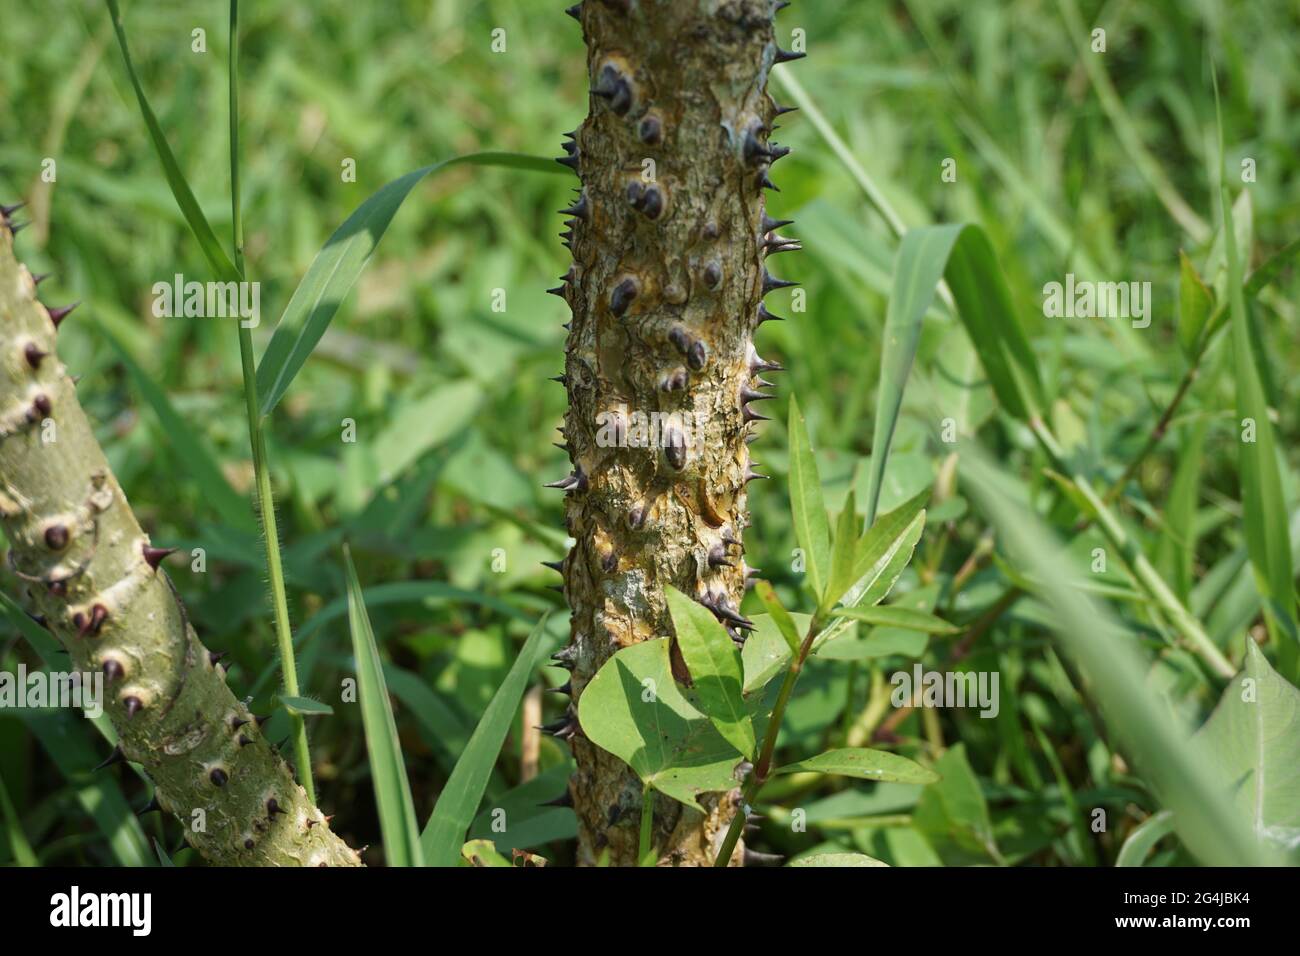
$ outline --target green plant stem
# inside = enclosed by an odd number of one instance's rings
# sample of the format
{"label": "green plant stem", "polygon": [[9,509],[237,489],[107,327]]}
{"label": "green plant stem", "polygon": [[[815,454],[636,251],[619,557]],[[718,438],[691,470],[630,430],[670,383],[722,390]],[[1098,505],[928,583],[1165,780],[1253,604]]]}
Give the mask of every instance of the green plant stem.
{"label": "green plant stem", "polygon": [[821,615],[815,615],[799,649],[786,673],[770,718],[759,757],[743,788],[740,805],[730,824],[715,862],[715,867],[726,867],[743,831],[749,809],[770,774],[772,760],[783,716],[796,682],[819,634],[825,625]]}
{"label": "green plant stem", "polygon": [[1163,438],[1175,413],[1188,393],[1199,373],[1199,359],[1189,367],[1181,381],[1175,394],[1152,430],[1141,450],[1130,462],[1122,476],[1110,487],[1102,499],[1105,504],[1110,505],[1115,503],[1129,482],[1133,479],[1141,465]]}
{"label": "green plant stem", "polygon": [[654,849],[653,840],[654,793],[649,786],[643,787],[638,852],[638,866],[645,867],[652,867],[656,865],[657,856]]}
{"label": "green plant stem", "polygon": [[[300,697],[269,465],[256,386],[256,370],[251,330],[241,318],[238,324],[243,388],[253,460],[258,510],[262,527],[268,575],[270,583],[277,643],[286,696]],[[238,0],[230,0],[229,70],[230,165],[234,264],[241,281],[247,281],[244,259],[239,168],[238,27]],[[298,777],[310,800],[315,803],[315,795],[305,721],[301,714],[290,713]]]}

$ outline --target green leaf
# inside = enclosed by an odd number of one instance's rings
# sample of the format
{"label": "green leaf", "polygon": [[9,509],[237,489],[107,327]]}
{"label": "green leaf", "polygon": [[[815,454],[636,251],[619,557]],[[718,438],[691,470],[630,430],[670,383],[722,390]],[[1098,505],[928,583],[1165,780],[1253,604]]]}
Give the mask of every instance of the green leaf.
{"label": "green leaf", "polygon": [[888,606],[873,606],[836,609],[832,612],[833,616],[851,618],[874,626],[897,627],[929,634],[948,635],[957,633],[962,629],[929,613],[902,607]]}
{"label": "green leaf", "polygon": [[1222,779],[1231,787],[1236,808],[1258,838],[1289,850],[1300,846],[1300,692],[1275,672],[1253,640],[1247,639],[1244,671],[1227,685],[1214,711],[1194,738]]}
{"label": "green leaf", "polygon": [[673,622],[678,645],[702,709],[723,737],[747,757],[755,756],[756,744],[754,730],[743,699],[743,671],[740,651],[711,612],[675,588],[667,586],[665,596]]}
{"label": "green leaf", "polygon": [[320,701],[304,697],[297,697],[283,696],[278,698],[280,702],[290,713],[302,716],[332,716],[334,712],[332,707]]}
{"label": "green leaf", "polygon": [[515,661],[490,702],[440,795],[434,810],[421,836],[424,852],[430,866],[455,866],[458,859],[466,831],[471,823],[531,675],[541,655],[547,617],[543,616],[534,627]]}
{"label": "green leaf", "polygon": [[151,841],[156,855],[159,861],[159,866],[165,868],[175,868],[175,864],[163,848],[160,842],[154,837]]}
{"label": "green leaf", "polygon": [[960,225],[941,225],[913,229],[905,234],[898,249],[893,276],[893,285],[887,308],[881,352],[881,370],[871,448],[872,452],[866,508],[866,521],[869,527],[875,519],[891,444],[920,336],[922,320],[930,306],[955,242],[964,227]]}
{"label": "green leaf", "polygon": [[126,69],[155,150],[161,162],[166,180],[186,221],[199,243],[203,253],[221,281],[240,281],[242,277],[226,254],[196,200],[171,150],[141,86],[132,62],[117,0],[106,0]]}
{"label": "green leaf", "polygon": [[1140,867],[1147,856],[1158,842],[1174,830],[1173,814],[1167,810],[1161,810],[1150,816],[1130,832],[1119,852],[1115,863],[1115,867]]}
{"label": "green leaf", "polygon": [[801,645],[801,637],[794,620],[781,603],[770,583],[764,580],[758,580],[754,589],[790,650],[792,655],[797,654]]}
{"label": "green leaf", "polygon": [[1201,352],[1201,338],[1214,307],[1213,293],[1205,284],[1185,252],[1180,249],[1180,284],[1178,338],[1185,355],[1190,359],[1195,359]]}
{"label": "green leaf", "polygon": [[383,674],[383,667],[349,549],[344,548],[348,592],[349,620],[358,684],[358,694],[386,861],[390,867],[424,866],[424,861],[411,793],[403,760],[396,725]]}
{"label": "green leaf", "polygon": [[1225,186],[1220,192],[1227,255],[1232,349],[1236,385],[1238,426],[1245,432],[1247,419],[1253,421],[1254,441],[1239,440],[1239,471],[1246,542],[1271,637],[1278,648],[1280,666],[1292,679],[1300,679],[1300,628],[1297,624],[1295,585],[1285,499],[1278,464],[1278,455],[1261,368],[1265,357],[1256,354],[1251,339],[1247,309],[1242,290],[1242,266],[1236,242],[1232,211]]}
{"label": "green leaf", "polygon": [[202,494],[203,501],[214,509],[225,523],[233,528],[254,532],[258,528],[249,502],[232,488],[209,448],[199,437],[193,425],[185,421],[176,411],[166,393],[140,366],[115,336],[101,324],[97,329],[116,354],[145,400],[153,410],[176,456],[193,476]]}
{"label": "green leaf", "polygon": [[810,772],[884,782],[915,784],[931,784],[941,779],[937,773],[897,754],[863,748],[843,748],[827,751],[814,757],[780,767],[773,773],[782,774]]}
{"label": "green leaf", "polygon": [[854,489],[850,489],[838,519],[831,550],[829,581],[819,603],[819,610],[823,611],[833,606],[854,582],[860,527],[856,513],[856,502]]}
{"label": "green leaf", "polygon": [[21,820],[12,802],[2,777],[0,777],[0,819],[4,822],[7,842],[15,864],[20,867],[35,867],[40,864],[23,830]]}
{"label": "green leaf", "polygon": [[829,568],[829,526],[816,462],[812,451],[803,417],[799,410],[797,399],[792,396],[789,413],[790,469],[789,473],[790,493],[794,525],[798,541],[804,552],[809,583],[815,595],[820,598],[824,592]]}
{"label": "green leaf", "polygon": [[995,839],[988,806],[979,781],[968,761],[965,743],[959,743],[945,751],[936,763],[935,770],[941,777],[940,781],[924,791],[914,814],[915,825],[933,842],[947,840],[966,850],[986,854],[995,861],[1002,861]]}
{"label": "green leaf", "polygon": [[512,153],[482,152],[460,156],[422,167],[384,185],[362,203],[331,236],[310,265],[283,312],[256,371],[261,414],[265,416],[275,408],[325,332],[346,295],[367,264],[393,218],[413,188],[426,177],[459,165],[506,167],[548,173],[565,172],[549,159]]}
{"label": "green leaf", "polygon": [[818,853],[798,858],[790,862],[789,867],[887,867],[887,864],[869,856],[858,853]]}
{"label": "green leaf", "polygon": [[673,799],[701,810],[698,799],[701,794],[730,790],[738,784],[733,772],[742,757],[702,712],[681,692],[671,673],[668,638],[658,638],[624,648],[607,661],[587,685],[579,700],[579,719],[585,735],[593,743],[627,763],[645,784]]}

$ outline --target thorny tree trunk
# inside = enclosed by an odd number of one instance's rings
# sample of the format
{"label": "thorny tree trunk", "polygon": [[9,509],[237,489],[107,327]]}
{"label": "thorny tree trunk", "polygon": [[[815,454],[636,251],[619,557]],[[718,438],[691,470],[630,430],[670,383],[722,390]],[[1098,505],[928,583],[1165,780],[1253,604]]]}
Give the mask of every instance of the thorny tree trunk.
{"label": "thorny tree trunk", "polygon": [[8,209],[0,220],[0,522],[11,545],[9,567],[25,583],[36,615],[68,651],[74,673],[103,673],[104,707],[121,741],[109,760],[138,762],[155,783],[155,803],[181,820],[188,842],[212,863],[232,865],[359,865],[359,857],[336,836],[259,729],[259,722],[227,687],[219,658],[200,644],[176,592],[158,563],[169,553],[150,546],[109,467],[77,398],[74,385],[55,354],[56,329],[68,310],[49,310],[37,300],[34,277],[14,259]]}
{"label": "thorny tree trunk", "polygon": [[[572,307],[563,380],[570,400],[563,433],[574,473],[556,484],[567,491],[567,527],[576,543],[561,567],[572,615],[571,644],[556,658],[571,669],[574,701],[604,662],[623,646],[673,633],[662,590],[671,583],[708,606],[739,642],[752,625],[738,612],[747,574],[740,537],[748,521],[746,487],[755,475],[749,449],[763,372],[780,368],[759,358],[751,341],[758,326],[769,317],[762,296],[783,285],[764,269],[765,256],[798,246],[771,233],[780,226],[764,212],[769,165],[787,151],[767,142],[779,109],[765,92],[770,66],[796,56],[777,48],[773,20],[779,0],[587,0],[570,11],[583,24],[592,86],[589,115],[561,160],[582,179],[566,235],[575,263],[556,292]],[[641,786],[627,765],[585,740],[576,724],[576,705],[552,732],[570,739],[578,767],[570,788],[579,823],[579,863],[593,864],[606,852],[612,865],[633,865],[637,855]],[[711,865],[737,806],[738,792],[702,797],[707,816],[663,797],[656,802],[653,840],[662,865]]]}

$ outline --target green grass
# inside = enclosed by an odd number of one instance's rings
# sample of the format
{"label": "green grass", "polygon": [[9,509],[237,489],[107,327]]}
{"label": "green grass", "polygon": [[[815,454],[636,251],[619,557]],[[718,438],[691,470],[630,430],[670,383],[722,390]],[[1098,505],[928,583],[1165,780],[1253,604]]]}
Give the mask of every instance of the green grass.
{"label": "green grass", "polygon": [[[1249,634],[1292,683],[1300,453],[1298,273],[1282,259],[1262,290],[1249,277],[1300,235],[1300,16],[1280,4],[909,0],[885,5],[796,3],[780,21],[807,30],[810,57],[778,70],[777,99],[807,98],[817,109],[784,117],[779,138],[796,149],[780,166],[770,206],[807,249],[780,264],[807,292],[808,311],[762,327],[758,351],[790,369],[777,385],[782,404],[797,394],[833,521],[850,494],[884,515],[933,484],[924,537],[890,600],[958,626],[910,643],[926,667],[1000,672],[1000,716],[880,708],[891,672],[912,666],[890,625],[861,622],[852,661],[812,658],[788,706],[778,763],[841,746],[853,730],[953,776],[927,789],[780,775],[762,790],[776,810],[752,840],[759,849],[794,855],[815,846],[905,863],[1115,864],[1130,833],[1146,866],[1192,860],[1179,829],[1164,827],[1157,787],[1187,764],[1148,769],[1095,713],[1094,676],[1056,640],[1060,582],[1025,560],[1048,545],[1008,546],[1001,536],[1016,514],[970,484],[963,447],[977,442],[1017,507],[1029,507],[1072,557],[1145,671],[1111,677],[1165,688],[1182,722],[1203,724],[1226,684],[1187,637],[1176,603],[1236,669]],[[537,480],[563,470],[558,441],[563,304],[543,292],[568,265],[558,234],[571,179],[461,165],[416,183],[290,388],[262,407],[302,693],[335,709],[309,721],[318,795],[335,828],[374,863],[385,857],[360,708],[339,703],[342,680],[354,676],[341,543],[349,541],[395,713],[415,821],[429,819],[466,744],[543,611],[549,648],[568,626],[545,561],[563,554],[562,505]],[[120,480],[155,543],[205,549],[205,573],[176,557],[170,572],[206,645],[230,652],[233,686],[267,713],[277,652],[260,539],[239,510],[255,493],[239,352],[227,323],[154,318],[148,306],[154,282],[215,277],[164,181],[101,1],[74,0],[7,12],[0,70],[0,202],[28,198],[36,222],[17,242],[49,302],[85,301],[60,334],[60,350]],[[369,195],[416,169],[479,150],[550,156],[587,110],[582,37],[559,5],[442,0],[365,4],[320,0],[310,11],[247,3],[241,12],[240,99],[244,267],[263,283],[258,356],[322,246]],[[927,301],[893,302],[903,325],[923,315],[897,417],[879,376],[901,232],[960,221],[982,228],[1030,347],[1052,450],[999,398],[959,318],[947,287]],[[139,81],[218,241],[231,235],[225,4],[132,2],[123,10]],[[95,864],[154,859],[140,833],[111,840],[89,806],[142,805],[147,785],[120,766],[94,781],[85,772],[107,749],[89,725],[73,744],[0,710],[0,777],[9,800],[0,860]],[[783,407],[754,449],[778,480],[754,486],[746,553],[792,610],[813,608],[790,561],[796,540],[788,489],[808,465],[790,461]],[[1065,276],[1153,283],[1152,325],[1043,317],[1041,287]],[[515,716],[494,767],[475,766],[485,801],[457,798],[453,830],[520,790],[521,721]],[[1180,348],[1180,249],[1215,295],[1210,341],[1198,359]],[[1214,239],[1220,212],[1211,61],[1219,72],[1228,203],[1247,189],[1251,213],[1234,248]],[[534,850],[562,863],[572,859],[572,814],[552,809],[529,827]],[[194,865],[176,823],[150,814],[141,827],[179,865]],[[1276,482],[1262,441],[1242,453],[1239,401],[1267,420]],[[1107,28],[1108,52],[1088,61],[1067,30],[1077,20]],[[1115,519],[1080,529],[1082,479]],[[0,668],[37,658],[5,620]],[[541,774],[564,766],[568,749],[542,737]],[[795,805],[809,811],[806,835],[775,822]],[[1095,835],[1076,819],[1101,807],[1110,825]],[[530,680],[560,685],[565,675],[543,665]],[[506,27],[508,53],[491,53],[490,32]],[[566,699],[548,694],[544,723],[558,718]],[[267,725],[274,741],[291,731],[284,712]],[[194,28],[207,30],[207,54],[189,52]],[[39,181],[45,156],[58,160],[56,183]],[[883,469],[872,439],[893,433]],[[1106,571],[1088,574],[1096,548],[1107,549]],[[1244,158],[1255,160],[1257,182],[1240,182]],[[942,180],[943,159],[955,159],[956,182]],[[934,440],[951,417],[958,441]]]}

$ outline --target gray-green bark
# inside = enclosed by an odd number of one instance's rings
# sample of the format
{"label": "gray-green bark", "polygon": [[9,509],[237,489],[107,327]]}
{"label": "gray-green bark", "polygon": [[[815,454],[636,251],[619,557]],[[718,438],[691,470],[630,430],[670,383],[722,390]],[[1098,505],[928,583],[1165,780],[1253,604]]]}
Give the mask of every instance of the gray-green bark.
{"label": "gray-green bark", "polygon": [[[769,68],[784,58],[774,39],[775,0],[587,0],[574,10],[584,28],[592,90],[589,115],[561,160],[576,170],[582,184],[569,221],[574,264],[558,291],[573,309],[563,378],[570,398],[564,435],[574,472],[559,484],[567,493],[567,527],[576,542],[562,567],[572,618],[571,644],[559,657],[571,669],[574,700],[603,663],[622,646],[673,633],[662,590],[669,583],[702,601],[741,640],[750,625],[737,611],[746,585],[741,535],[747,524],[747,483],[756,477],[750,451],[762,373],[774,369],[755,352],[752,336],[767,316],[762,297],[779,284],[765,272],[766,256],[795,247],[770,232],[779,226],[764,213],[769,164],[785,153],[767,139],[779,110],[765,91]],[[635,864],[642,788],[626,764],[584,740],[574,720],[555,729],[571,741],[578,768],[570,786],[579,822],[579,863]],[[656,805],[653,839],[663,865],[710,865],[736,807],[738,791],[704,798],[707,815],[662,798]],[[675,416],[660,430],[640,428],[652,413]]]}
{"label": "gray-green bark", "polygon": [[182,605],[114,477],[77,398],[74,385],[55,353],[56,322],[37,298],[32,274],[14,258],[12,229],[0,223],[0,519],[11,546],[8,558],[11,571],[25,583],[29,605],[69,652],[72,671],[104,673],[104,707],[118,733],[124,758],[141,765],[154,782],[157,803],[181,820],[188,842],[211,862],[224,865],[321,866],[359,865],[359,858],[331,829],[259,729],[257,720],[227,687],[223,668],[198,639]]}

